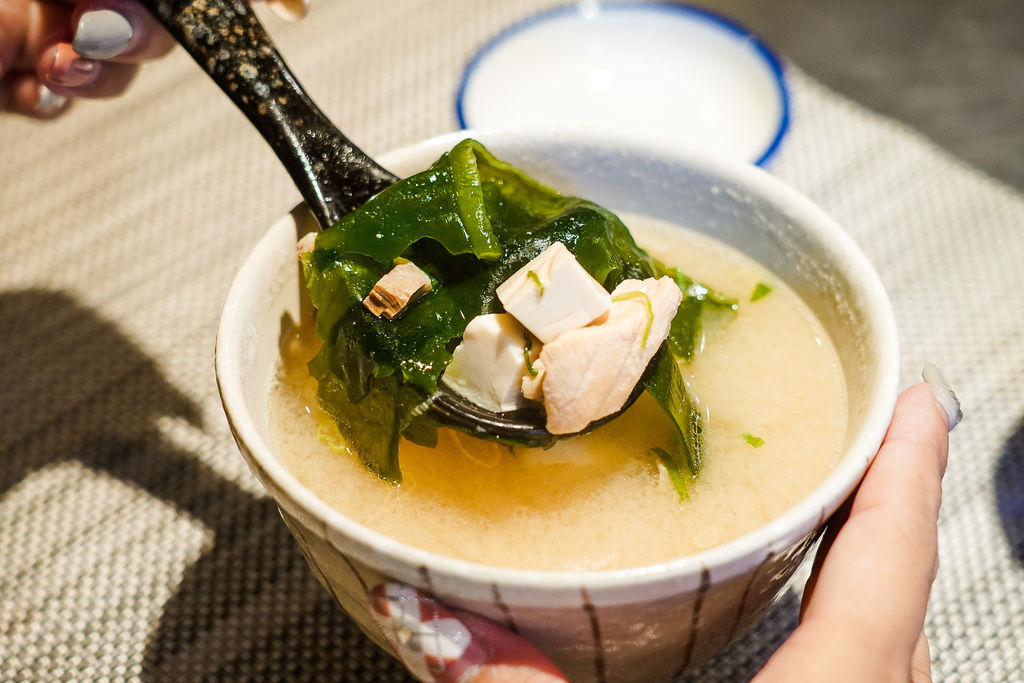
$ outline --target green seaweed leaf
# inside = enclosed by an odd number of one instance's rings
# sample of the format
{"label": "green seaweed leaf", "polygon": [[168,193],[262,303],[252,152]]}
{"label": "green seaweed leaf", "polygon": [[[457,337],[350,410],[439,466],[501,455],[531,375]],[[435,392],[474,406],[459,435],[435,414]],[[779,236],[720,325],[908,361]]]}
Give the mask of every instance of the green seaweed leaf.
{"label": "green seaweed leaf", "polygon": [[765,443],[764,439],[754,435],[747,433],[743,435],[744,440],[751,446],[756,449],[762,447]]}
{"label": "green seaweed leaf", "polygon": [[652,361],[652,368],[647,372],[646,389],[672,421],[680,440],[680,447],[677,457],[677,466],[685,467],[695,475],[699,474],[703,463],[704,451],[703,422],[694,402],[687,390],[676,358],[662,348]]}
{"label": "green seaweed leaf", "polygon": [[766,296],[772,292],[772,288],[768,285],[762,282],[760,282],[755,285],[750,298],[750,302],[754,302]]}
{"label": "green seaweed leaf", "polygon": [[[423,436],[423,425],[419,423],[420,430],[409,430],[410,425],[430,406],[415,389],[399,383],[395,377],[374,378],[369,381],[365,394],[357,401],[348,400],[348,390],[343,381],[323,367],[323,358],[319,356],[311,362],[310,371],[318,380],[318,398],[325,411],[335,422],[342,436],[351,443],[365,465],[380,477],[395,482],[402,480],[397,456],[398,440],[404,431],[422,436],[417,442],[431,445],[429,436]],[[432,440],[436,445],[436,434]]]}
{"label": "green seaweed leaf", "polygon": [[738,303],[736,299],[728,297],[694,280],[680,271],[655,260],[654,264],[658,276],[668,276],[674,279],[682,292],[683,297],[676,315],[673,319],[667,341],[674,355],[687,361],[692,360],[703,336],[706,331],[720,329],[733,319],[738,311]]}
{"label": "green seaweed leaf", "polygon": [[400,255],[415,241],[428,237],[439,242],[452,254],[473,254],[482,259],[493,260],[502,255],[501,245],[494,233],[485,208],[476,151],[472,146],[460,144],[444,155],[428,169],[387,188],[357,210],[345,215],[337,225],[319,235],[316,240],[316,249],[322,256],[328,252],[334,255],[361,254],[381,263],[388,263]]}
{"label": "green seaweed leaf", "polygon": [[689,491],[685,476],[674,458],[664,448],[656,447],[650,450],[662,463],[665,467],[671,481],[679,497],[680,501],[685,501],[689,499]]}

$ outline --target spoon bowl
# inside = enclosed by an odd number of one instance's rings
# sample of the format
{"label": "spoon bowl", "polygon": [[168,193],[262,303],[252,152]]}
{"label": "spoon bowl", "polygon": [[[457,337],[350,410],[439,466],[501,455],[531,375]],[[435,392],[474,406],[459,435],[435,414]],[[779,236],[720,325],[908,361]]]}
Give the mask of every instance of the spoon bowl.
{"label": "spoon bowl", "polygon": [[[495,436],[508,439],[517,445],[544,446],[565,435],[554,435],[543,427],[547,417],[541,407],[535,404],[513,411],[498,413],[483,408],[454,391],[442,382],[432,400],[432,411],[446,424],[480,436]],[[614,419],[633,404],[645,390],[646,374],[637,383],[619,410],[591,422],[573,436],[586,434]],[[656,364],[652,360],[647,369]]]}

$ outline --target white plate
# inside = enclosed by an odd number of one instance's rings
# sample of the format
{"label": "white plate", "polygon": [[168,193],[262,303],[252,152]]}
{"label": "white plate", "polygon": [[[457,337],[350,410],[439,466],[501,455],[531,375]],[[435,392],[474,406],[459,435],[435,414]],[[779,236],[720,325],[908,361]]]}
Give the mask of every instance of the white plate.
{"label": "white plate", "polygon": [[728,20],[693,6],[648,3],[628,4],[584,1],[535,16],[504,30],[483,47],[468,64],[459,87],[456,105],[459,124],[464,128],[531,131],[579,131],[630,139],[762,164],[776,151],[788,127],[788,96],[780,61],[759,38]]}

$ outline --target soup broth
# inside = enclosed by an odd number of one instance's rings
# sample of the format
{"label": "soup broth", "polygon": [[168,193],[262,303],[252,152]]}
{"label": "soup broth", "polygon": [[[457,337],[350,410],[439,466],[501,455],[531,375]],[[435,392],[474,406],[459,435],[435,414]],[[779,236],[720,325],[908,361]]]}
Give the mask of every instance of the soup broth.
{"label": "soup broth", "polygon": [[[827,334],[800,299],[763,267],[714,239],[649,218],[623,215],[634,236],[654,256],[739,301],[739,314],[721,330],[709,330],[693,362],[682,366],[684,378],[705,419],[705,462],[699,477],[688,482],[689,498],[682,501],[651,448],[673,449],[676,437],[664,414],[645,393],[625,414],[587,435],[562,440],[549,450],[514,448],[474,438],[455,430],[439,430],[437,448],[425,448],[403,440],[399,450],[403,481],[396,486],[375,477],[338,438],[337,432],[316,401],[316,383],[305,366],[316,350],[310,330],[300,330],[283,351],[282,366],[269,405],[272,445],[281,462],[322,500],[363,525],[408,544],[456,558],[503,567],[542,570],[595,570],[642,566],[701,551],[748,533],[787,510],[817,486],[838,462],[846,427],[845,385],[839,362]],[[770,286],[769,294],[750,301],[759,283]]]}

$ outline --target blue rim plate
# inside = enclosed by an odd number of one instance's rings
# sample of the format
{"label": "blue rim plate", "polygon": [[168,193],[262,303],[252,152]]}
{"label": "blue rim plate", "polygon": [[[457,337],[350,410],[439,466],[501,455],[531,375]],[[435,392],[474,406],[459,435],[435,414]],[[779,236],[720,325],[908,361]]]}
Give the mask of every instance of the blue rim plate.
{"label": "blue rim plate", "polygon": [[455,102],[459,126],[465,129],[565,130],[605,134],[659,144],[670,144],[762,165],[774,155],[788,129],[790,104],[781,61],[759,37],[728,19],[701,8],[680,4],[598,2],[586,1],[537,14],[507,28],[486,43],[469,62],[462,75]]}

